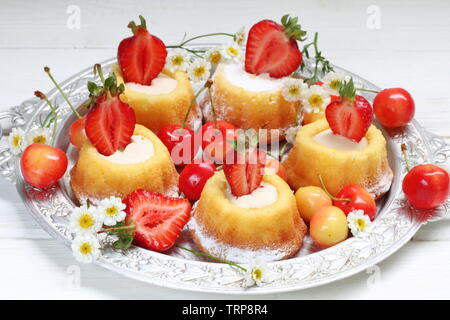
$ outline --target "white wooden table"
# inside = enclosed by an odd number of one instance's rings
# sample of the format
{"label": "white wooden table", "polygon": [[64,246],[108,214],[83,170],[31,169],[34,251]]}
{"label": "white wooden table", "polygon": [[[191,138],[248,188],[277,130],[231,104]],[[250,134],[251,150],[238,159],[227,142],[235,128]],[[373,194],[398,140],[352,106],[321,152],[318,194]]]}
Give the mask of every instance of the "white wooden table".
{"label": "white wooden table", "polygon": [[[261,18],[279,19],[285,12],[299,15],[305,29],[320,32],[320,45],[324,55],[334,63],[350,70],[383,87],[402,86],[412,93],[417,105],[416,119],[429,130],[448,139],[450,135],[450,27],[448,20],[450,4],[447,0],[431,1],[346,1],[245,1],[240,0],[216,1],[205,0],[171,1],[97,1],[92,3],[88,1],[24,1],[2,0],[0,12],[0,105],[1,111],[32,96],[33,90],[47,91],[52,87],[42,69],[47,64],[58,79],[63,80],[78,71],[115,55],[119,41],[130,34],[125,25],[141,13],[146,17],[151,31],[159,36],[167,43],[177,43],[186,31],[189,36],[216,31],[234,32],[242,25],[249,27]],[[183,299],[229,298],[229,296],[185,292],[156,287],[131,280],[94,265],[80,266],[81,278],[80,286],[74,285],[73,270],[78,270],[78,265],[67,248],[51,238],[34,222],[11,185],[0,180],[0,298],[75,298],[138,299],[142,298]],[[380,272],[376,286],[371,285],[374,275],[366,272],[326,286],[303,291],[265,296],[257,298],[309,299],[322,298],[358,299],[375,298],[450,298],[450,223],[448,220],[426,226],[401,250],[378,265]],[[79,8],[81,16],[80,29],[69,29],[66,22]],[[380,11],[380,29],[368,28],[378,25],[373,23],[377,8],[371,4],[377,5]]]}

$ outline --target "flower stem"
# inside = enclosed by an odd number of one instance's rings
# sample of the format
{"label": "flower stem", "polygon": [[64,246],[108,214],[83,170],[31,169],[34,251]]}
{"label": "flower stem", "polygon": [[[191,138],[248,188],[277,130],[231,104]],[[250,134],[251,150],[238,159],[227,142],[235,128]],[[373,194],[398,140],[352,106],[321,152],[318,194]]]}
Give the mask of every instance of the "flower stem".
{"label": "flower stem", "polygon": [[360,91],[372,93],[377,94],[380,92],[376,90],[374,90],[363,88],[355,88],[355,90]]}
{"label": "flower stem", "polygon": [[181,48],[190,42],[202,38],[214,36],[229,36],[234,38],[234,34],[219,32],[217,33],[212,33],[196,36],[181,42],[179,45],[174,45],[166,46],[166,48]]}
{"label": "flower stem", "polygon": [[192,109],[193,105],[196,101],[198,97],[198,96],[207,88],[203,87],[201,89],[197,91],[197,92],[191,101],[191,102],[185,116],[181,127],[184,128],[185,128],[187,121],[187,120]]}
{"label": "flower stem", "polygon": [[247,269],[237,264],[230,261],[225,260],[212,256],[211,255],[195,251],[179,245],[174,245],[178,248],[192,253],[197,255],[206,257],[219,262],[228,264],[229,265],[236,267],[244,271],[245,272],[247,272]]}
{"label": "flower stem", "polygon": [[411,170],[411,165],[410,167],[409,159],[407,155],[407,149],[406,144],[403,143],[401,146],[401,150],[406,164],[406,168],[408,172]]}
{"label": "flower stem", "polygon": [[348,202],[352,201],[352,199],[346,198],[337,198],[330,194],[326,187],[320,174],[317,175],[322,187],[322,188],[327,195],[334,201],[343,201]]}
{"label": "flower stem", "polygon": [[128,225],[116,227],[105,228],[97,232],[100,233],[106,233],[121,230],[134,230],[136,229],[136,225],[132,224],[130,225]]}
{"label": "flower stem", "polygon": [[64,91],[61,88],[55,80],[50,71],[49,67],[44,67],[44,71],[46,72],[50,79],[53,83],[62,96],[78,119],[82,118],[81,117],[80,115],[71,103],[68,98]]}
{"label": "flower stem", "polygon": [[295,126],[299,126],[299,122],[300,122],[299,116],[301,112],[302,108],[302,104],[300,103],[298,108],[296,112],[295,119]]}

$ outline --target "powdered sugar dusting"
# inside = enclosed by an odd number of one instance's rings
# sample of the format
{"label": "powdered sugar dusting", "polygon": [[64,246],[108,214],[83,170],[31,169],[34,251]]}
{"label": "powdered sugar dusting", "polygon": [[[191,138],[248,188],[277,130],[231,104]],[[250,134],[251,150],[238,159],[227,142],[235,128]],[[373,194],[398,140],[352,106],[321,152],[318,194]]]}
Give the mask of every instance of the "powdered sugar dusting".
{"label": "powdered sugar dusting", "polygon": [[375,184],[370,185],[366,186],[367,191],[373,196],[377,198],[389,191],[390,188],[392,183],[393,178],[393,174],[391,170],[387,169],[389,170],[385,170],[385,172],[378,176],[378,179],[377,179]]}
{"label": "powdered sugar dusting", "polygon": [[207,234],[202,226],[198,224],[194,215],[188,223],[187,226],[189,230],[194,231],[196,236],[203,247],[210,255],[223,259],[238,263],[250,263],[256,260],[263,262],[267,262],[280,260],[288,254],[283,248],[277,249],[250,249],[240,248],[228,245]]}

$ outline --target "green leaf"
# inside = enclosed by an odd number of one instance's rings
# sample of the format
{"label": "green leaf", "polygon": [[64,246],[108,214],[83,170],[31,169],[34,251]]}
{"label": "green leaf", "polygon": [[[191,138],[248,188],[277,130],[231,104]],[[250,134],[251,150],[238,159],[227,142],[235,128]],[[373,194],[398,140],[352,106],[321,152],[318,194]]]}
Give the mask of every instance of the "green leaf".
{"label": "green leaf", "polygon": [[91,81],[88,81],[87,86],[88,90],[91,94],[95,94],[94,93],[97,89],[98,88],[97,84]]}
{"label": "green leaf", "polygon": [[342,98],[353,99],[355,99],[354,98],[356,94],[356,90],[354,86],[353,80],[351,77],[349,81],[340,82],[337,84],[337,88],[339,93]]}

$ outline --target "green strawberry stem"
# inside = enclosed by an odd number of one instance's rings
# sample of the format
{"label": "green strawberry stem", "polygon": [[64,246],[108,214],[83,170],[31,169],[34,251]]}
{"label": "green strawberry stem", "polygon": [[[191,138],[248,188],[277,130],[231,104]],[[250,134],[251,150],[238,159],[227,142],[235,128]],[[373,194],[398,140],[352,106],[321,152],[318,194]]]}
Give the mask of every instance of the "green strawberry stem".
{"label": "green strawberry stem", "polygon": [[53,106],[53,105],[46,96],[45,94],[44,94],[40,91],[35,91],[35,96],[45,101],[47,104],[51,109],[52,119],[50,122],[53,121],[53,128],[52,132],[51,145],[53,145],[55,140],[57,125],[57,115],[56,110],[58,109]]}
{"label": "green strawberry stem", "polygon": [[408,172],[412,169],[411,168],[408,156],[407,155],[407,148],[406,144],[403,143],[401,146],[401,150],[406,164],[406,168]]}
{"label": "green strawberry stem", "polygon": [[55,80],[50,71],[50,68],[46,66],[45,68],[44,66],[44,71],[46,72],[50,79],[53,83],[62,96],[78,119],[82,118],[81,117],[81,116],[77,111],[69,100],[67,96]]}
{"label": "green strawberry stem", "polygon": [[115,231],[128,230],[134,230],[136,229],[136,225],[132,224],[128,225],[125,225],[117,227],[104,228],[96,233],[106,233]]}
{"label": "green strawberry stem", "polygon": [[187,124],[187,120],[192,109],[193,105],[196,101],[198,97],[206,88],[204,85],[201,89],[199,89],[192,99],[188,109],[186,113],[181,127],[184,128],[185,128],[186,124]]}
{"label": "green strawberry stem", "polygon": [[326,187],[320,174],[317,175],[323,190],[333,201],[342,201],[349,202],[353,199],[345,198],[337,198],[330,194]]}
{"label": "green strawberry stem", "polygon": [[99,64],[95,64],[94,67],[94,74],[95,76],[98,72],[98,74],[100,78],[102,83],[104,84],[105,82],[105,80],[101,65]]}
{"label": "green strawberry stem", "polygon": [[244,271],[245,272],[247,272],[247,269],[237,264],[230,261],[225,260],[212,256],[211,255],[195,251],[179,245],[175,245],[175,247],[192,253],[201,256],[206,257],[219,262],[228,264],[229,265],[236,267]]}
{"label": "green strawberry stem", "polygon": [[363,88],[355,88],[356,91],[368,92],[371,93],[378,94],[379,92],[380,91],[374,90]]}

